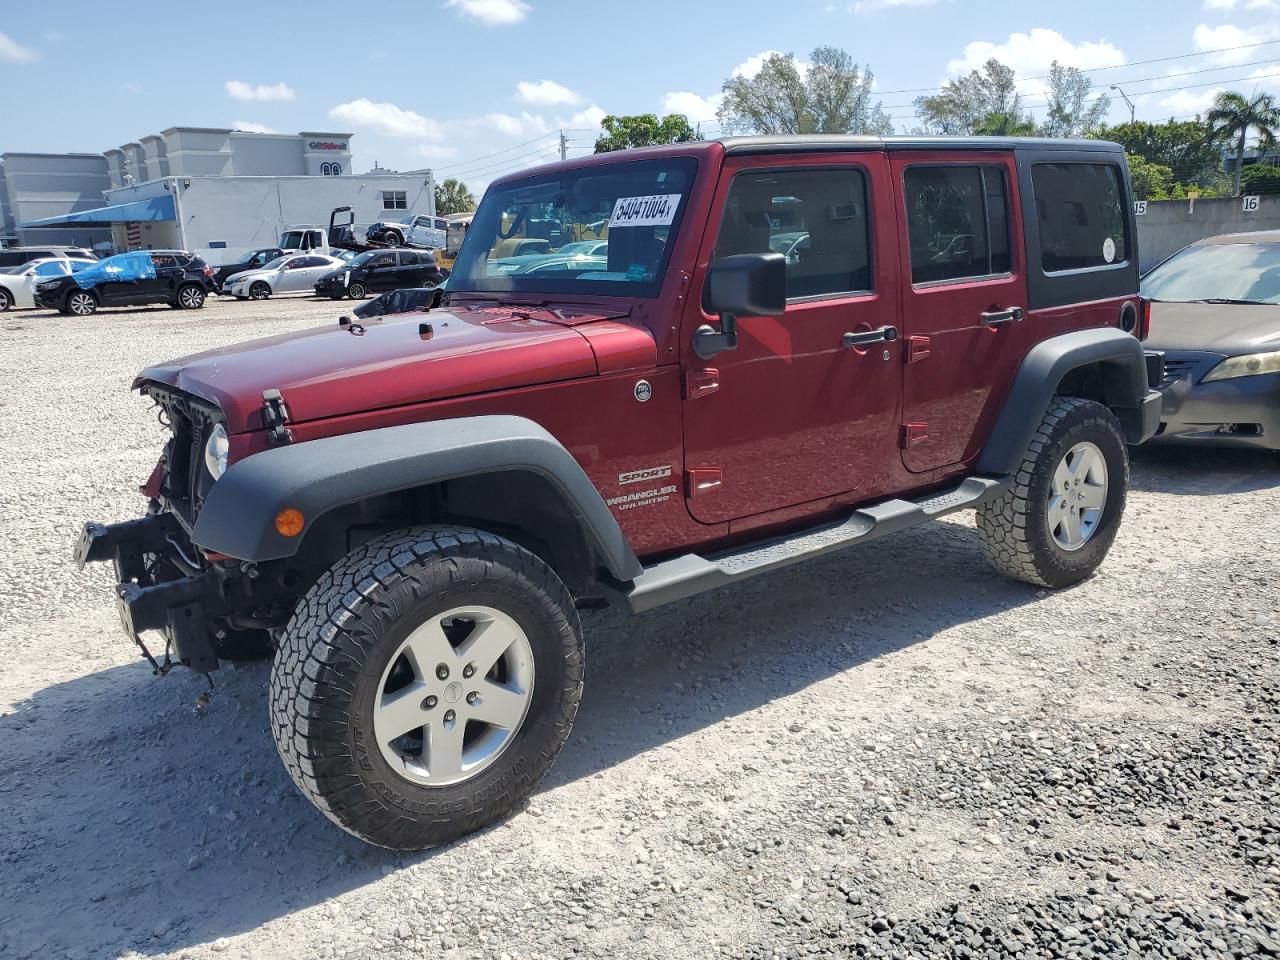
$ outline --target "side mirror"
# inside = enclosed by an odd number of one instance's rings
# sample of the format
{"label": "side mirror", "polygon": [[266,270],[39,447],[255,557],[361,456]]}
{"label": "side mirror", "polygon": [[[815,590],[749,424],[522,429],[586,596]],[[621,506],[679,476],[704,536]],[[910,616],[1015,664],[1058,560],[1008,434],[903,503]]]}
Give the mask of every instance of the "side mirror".
{"label": "side mirror", "polygon": [[709,325],[702,325],[695,331],[694,350],[701,358],[708,359],[721,351],[735,349],[737,345],[736,321],[739,316],[782,316],[786,307],[786,257],[779,253],[751,253],[728,256],[715,261],[708,270],[707,289],[709,310],[720,316],[720,327],[718,331]]}

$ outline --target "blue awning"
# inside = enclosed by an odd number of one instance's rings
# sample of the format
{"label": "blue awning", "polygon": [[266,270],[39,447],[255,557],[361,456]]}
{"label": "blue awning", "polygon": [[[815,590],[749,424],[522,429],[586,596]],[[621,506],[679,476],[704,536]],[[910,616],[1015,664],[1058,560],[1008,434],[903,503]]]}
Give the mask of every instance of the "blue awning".
{"label": "blue awning", "polygon": [[76,212],[23,223],[23,228],[88,223],[111,223],[176,220],[174,200],[170,194],[147,199]]}

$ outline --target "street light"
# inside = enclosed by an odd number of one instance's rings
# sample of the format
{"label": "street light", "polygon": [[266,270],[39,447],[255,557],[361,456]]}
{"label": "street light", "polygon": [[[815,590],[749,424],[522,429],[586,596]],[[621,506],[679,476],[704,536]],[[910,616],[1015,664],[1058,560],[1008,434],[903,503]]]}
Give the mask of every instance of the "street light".
{"label": "street light", "polygon": [[1119,93],[1125,103],[1128,107],[1130,112],[1130,121],[1132,124],[1135,120],[1135,106],[1131,100],[1119,86],[1112,84],[1110,89]]}

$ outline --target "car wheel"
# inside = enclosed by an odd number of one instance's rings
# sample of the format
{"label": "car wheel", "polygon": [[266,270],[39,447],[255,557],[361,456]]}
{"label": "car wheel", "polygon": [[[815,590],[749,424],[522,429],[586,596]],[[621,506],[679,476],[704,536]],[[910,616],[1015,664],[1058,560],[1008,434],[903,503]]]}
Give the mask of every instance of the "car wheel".
{"label": "car wheel", "polygon": [[271,725],[277,746],[292,780],[332,822],[372,844],[395,849],[418,849],[440,844],[493,822],[520,804],[550,767],[568,735],[581,696],[584,662],[581,628],[571,596],[556,574],[540,559],[509,540],[472,528],[427,526],[392,533],[361,546],[334,565],[305,595],[286,629],[274,662],[270,686]]}
{"label": "car wheel", "polygon": [[9,291],[3,288],[0,288],[0,312],[8,311],[11,307],[13,302],[13,299]]}
{"label": "car wheel", "polygon": [[363,300],[367,295],[366,287],[360,281],[349,285],[347,291],[347,295],[354,300]]}
{"label": "car wheel", "polygon": [[268,284],[259,280],[250,286],[249,296],[251,300],[263,300],[268,299],[271,295],[271,290]]}
{"label": "car wheel", "polygon": [[77,290],[68,296],[66,302],[66,308],[69,313],[83,317],[91,315],[96,311],[98,304],[95,296],[91,293]]}
{"label": "car wheel", "polygon": [[177,304],[179,308],[189,310],[199,309],[203,307],[206,297],[205,291],[195,284],[188,284],[179,288],[177,292]]}
{"label": "car wheel", "polygon": [[1097,402],[1076,398],[1057,398],[1045,415],[1017,471],[1009,492],[977,509],[977,529],[987,557],[999,570],[1016,579],[1046,587],[1065,587],[1088,578],[1103,561],[1119,529],[1125,505],[1129,478],[1127,447],[1118,421],[1110,409]]}
{"label": "car wheel", "polygon": [[380,238],[382,242],[394,246],[399,246],[404,243],[402,235],[394,231],[385,231]]}

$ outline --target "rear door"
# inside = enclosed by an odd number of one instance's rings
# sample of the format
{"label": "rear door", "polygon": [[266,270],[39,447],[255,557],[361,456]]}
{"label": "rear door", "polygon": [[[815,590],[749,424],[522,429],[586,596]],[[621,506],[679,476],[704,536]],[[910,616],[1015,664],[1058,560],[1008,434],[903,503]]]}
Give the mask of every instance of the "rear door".
{"label": "rear door", "polygon": [[950,154],[928,151],[907,151],[890,154],[899,208],[904,213],[906,229],[900,232],[902,271],[904,375],[901,441],[903,465],[920,474],[958,464],[975,454],[1026,349],[1022,318],[1027,305],[1027,285],[1021,244],[1012,241],[1021,234],[1016,198],[1017,176],[1012,153],[988,152]]}
{"label": "rear door", "polygon": [[175,301],[177,287],[184,276],[183,263],[176,254],[154,253],[150,256],[156,269],[156,278],[138,281],[138,292],[147,302]]}
{"label": "rear door", "polygon": [[[700,303],[707,270],[700,265],[684,322],[686,495],[690,514],[703,523],[718,523],[803,504],[810,508],[838,495],[868,498],[891,489],[896,472],[896,431],[901,369],[896,341],[880,338],[895,335],[900,293],[896,283],[895,221],[883,152],[808,157],[789,155],[740,156],[726,161],[713,208],[711,226],[699,263],[735,254],[781,252],[796,233],[809,236],[807,255],[787,261],[788,304],[784,316],[738,318],[739,346],[702,361],[692,349],[692,334],[701,323],[717,324]],[[846,348],[843,337],[849,333],[870,335],[861,346]]]}

